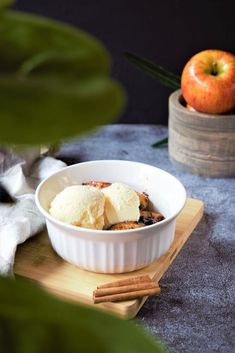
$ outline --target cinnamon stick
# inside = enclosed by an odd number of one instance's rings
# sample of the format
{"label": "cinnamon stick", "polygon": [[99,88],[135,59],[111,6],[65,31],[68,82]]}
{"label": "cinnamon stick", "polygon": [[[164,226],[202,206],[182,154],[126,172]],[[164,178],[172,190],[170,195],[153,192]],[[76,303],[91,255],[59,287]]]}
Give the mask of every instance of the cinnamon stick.
{"label": "cinnamon stick", "polygon": [[93,293],[94,296],[98,297],[108,295],[123,293],[127,293],[140,290],[156,288],[157,286],[156,287],[155,283],[148,281],[149,282],[138,283],[136,284],[124,285],[113,287],[106,288],[102,288],[96,289]]}
{"label": "cinnamon stick", "polygon": [[109,295],[94,297],[94,303],[96,304],[104,302],[112,302],[129,300],[134,299],[141,297],[148,296],[156,295],[160,293],[160,287],[158,287],[154,288],[141,290],[125,293],[121,293]]}
{"label": "cinnamon stick", "polygon": [[148,282],[152,282],[151,278],[147,275],[143,275],[143,276],[132,277],[127,279],[117,281],[109,283],[104,284],[97,286],[97,289],[106,288],[116,287],[129,285],[134,284],[136,284]]}

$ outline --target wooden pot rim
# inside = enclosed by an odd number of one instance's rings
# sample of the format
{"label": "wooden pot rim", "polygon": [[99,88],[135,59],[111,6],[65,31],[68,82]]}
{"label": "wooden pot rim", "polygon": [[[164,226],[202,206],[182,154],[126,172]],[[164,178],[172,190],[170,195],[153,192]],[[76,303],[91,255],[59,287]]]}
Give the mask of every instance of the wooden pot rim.
{"label": "wooden pot rim", "polygon": [[214,114],[207,114],[189,110],[179,101],[183,99],[181,89],[175,91],[171,94],[169,98],[169,102],[170,118],[171,118],[173,111],[175,117],[183,124],[203,130],[226,131],[231,131],[229,132],[235,131],[235,114],[222,114],[218,115]]}

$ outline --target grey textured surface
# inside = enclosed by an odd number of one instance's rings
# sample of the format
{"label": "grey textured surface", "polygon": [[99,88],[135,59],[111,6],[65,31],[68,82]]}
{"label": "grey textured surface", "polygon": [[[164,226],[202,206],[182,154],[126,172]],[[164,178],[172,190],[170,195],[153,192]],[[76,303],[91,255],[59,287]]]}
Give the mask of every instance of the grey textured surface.
{"label": "grey textured surface", "polygon": [[167,128],[158,126],[144,125],[110,125],[86,136],[63,146],[60,155],[69,163],[82,161],[104,159],[115,159],[132,160],[147,163],[161,168],[175,175],[185,186],[188,196],[201,199],[205,204],[205,212],[204,217],[164,276],[161,281],[162,291],[161,296],[149,298],[137,316],[147,329],[162,340],[168,347],[171,352],[209,353],[210,352],[231,353],[234,349],[235,340],[234,331],[235,305],[234,307],[235,290],[233,274],[235,273],[234,259],[235,237],[235,179],[214,179],[188,174],[179,170],[169,161],[167,147],[153,149],[150,144],[167,135]]}

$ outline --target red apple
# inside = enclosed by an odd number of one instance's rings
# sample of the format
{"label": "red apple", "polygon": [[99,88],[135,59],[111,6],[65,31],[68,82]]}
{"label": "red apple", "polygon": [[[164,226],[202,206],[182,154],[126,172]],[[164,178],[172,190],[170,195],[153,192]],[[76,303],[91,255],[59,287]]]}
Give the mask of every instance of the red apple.
{"label": "red apple", "polygon": [[217,114],[226,112],[235,108],[235,56],[231,53],[219,50],[205,50],[193,56],[186,65],[183,70],[181,81],[181,87],[183,96],[187,103],[197,111],[206,113]]}

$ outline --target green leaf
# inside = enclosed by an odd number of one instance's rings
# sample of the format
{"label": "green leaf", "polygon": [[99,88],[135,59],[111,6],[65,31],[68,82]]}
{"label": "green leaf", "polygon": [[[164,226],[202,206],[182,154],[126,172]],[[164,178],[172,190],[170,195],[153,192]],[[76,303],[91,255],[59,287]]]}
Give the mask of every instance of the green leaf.
{"label": "green leaf", "polygon": [[143,71],[153,78],[159,81],[166,86],[167,86],[173,89],[179,89],[180,87],[180,77],[168,71],[162,67],[157,65],[150,61],[131,53],[126,53],[124,54],[128,61],[138,68],[139,69]]}
{"label": "green leaf", "polygon": [[65,76],[71,76],[77,78],[81,76],[88,76],[96,73],[101,74],[108,75],[110,67],[110,58],[105,48],[94,38],[80,30],[58,22],[41,17],[12,11],[8,11],[3,14],[0,22],[0,73],[12,73],[16,74],[22,65],[38,56],[45,56],[44,61],[34,67],[34,74],[40,74],[43,72],[51,75],[55,73],[58,77]]}
{"label": "green leaf", "polygon": [[3,8],[4,9],[8,7],[14,3],[16,1],[12,0],[0,0],[0,12]]}
{"label": "green leaf", "polygon": [[0,277],[0,352],[23,353],[44,353],[59,352],[74,353],[78,352],[95,353],[118,353],[122,352],[129,353],[164,353],[163,348],[148,334],[139,327],[130,322],[122,320],[109,314],[93,309],[60,301],[54,298],[40,289],[40,288],[25,280],[19,279],[16,281]]}
{"label": "green leaf", "polygon": [[51,78],[42,76],[36,79],[27,78],[21,80],[11,75],[0,76],[0,139],[1,143],[14,143],[19,144],[23,143],[33,144],[57,142],[61,137],[66,138],[85,131],[97,125],[108,122],[110,118],[115,116],[117,112],[121,110],[123,99],[119,86],[107,78],[103,77],[98,77],[80,80],[64,80],[63,83]]}
{"label": "green leaf", "polygon": [[0,26],[0,143],[22,143],[35,144],[53,142],[82,133],[95,126],[106,123],[119,115],[123,108],[124,98],[124,93],[120,85],[109,77],[110,65],[110,58],[105,48],[95,39],[89,35],[72,27],[50,20],[35,16],[11,11],[7,11],[1,15]]}
{"label": "green leaf", "polygon": [[165,138],[158,141],[153,144],[152,143],[152,147],[156,148],[166,144],[168,144],[168,137]]}

